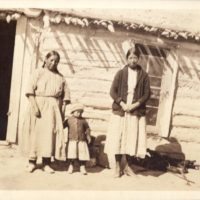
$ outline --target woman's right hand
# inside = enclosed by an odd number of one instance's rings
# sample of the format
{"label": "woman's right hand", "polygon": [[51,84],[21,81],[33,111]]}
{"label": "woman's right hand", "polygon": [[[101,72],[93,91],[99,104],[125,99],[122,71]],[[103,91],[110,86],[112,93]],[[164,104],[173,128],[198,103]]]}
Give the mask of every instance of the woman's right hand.
{"label": "woman's right hand", "polygon": [[29,98],[30,104],[31,102],[32,111],[34,115],[35,116],[39,118],[41,117],[41,114],[36,102],[35,97],[32,95],[30,95]]}
{"label": "woman's right hand", "polygon": [[38,118],[42,117],[41,116],[40,110],[39,110],[38,106],[34,106],[33,109],[34,115]]}
{"label": "woman's right hand", "polygon": [[123,111],[128,112],[128,108],[129,109],[127,105],[128,104],[125,104],[122,100],[120,103],[121,108],[122,106]]}

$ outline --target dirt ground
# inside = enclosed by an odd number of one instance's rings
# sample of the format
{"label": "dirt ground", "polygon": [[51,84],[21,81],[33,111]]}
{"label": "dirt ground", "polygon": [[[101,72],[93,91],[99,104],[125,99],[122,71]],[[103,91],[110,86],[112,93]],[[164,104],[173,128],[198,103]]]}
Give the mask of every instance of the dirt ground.
{"label": "dirt ground", "polygon": [[[44,190],[75,191],[75,190],[90,191],[156,191],[200,191],[200,170],[190,169],[186,176],[189,181],[189,184],[185,181],[181,175],[169,172],[164,173],[157,171],[141,171],[140,173],[135,165],[136,176],[134,177],[123,176],[116,179],[112,177],[112,170],[97,166],[99,167],[88,168],[88,176],[84,176],[77,172],[76,172],[71,175],[66,172],[67,168],[61,163],[54,163],[54,167],[57,167],[57,171],[53,174],[47,174],[40,169],[35,170],[33,173],[29,173],[25,172],[26,159],[20,156],[18,148],[16,145],[8,146],[0,145],[0,190],[14,190],[18,191],[23,190],[33,191],[35,190],[39,191]],[[183,152],[190,152],[186,155],[186,159],[196,159],[199,164],[199,151],[199,145],[197,144],[182,143],[181,146]],[[154,141],[152,140],[150,145],[152,149],[156,146],[166,145],[161,141]]]}

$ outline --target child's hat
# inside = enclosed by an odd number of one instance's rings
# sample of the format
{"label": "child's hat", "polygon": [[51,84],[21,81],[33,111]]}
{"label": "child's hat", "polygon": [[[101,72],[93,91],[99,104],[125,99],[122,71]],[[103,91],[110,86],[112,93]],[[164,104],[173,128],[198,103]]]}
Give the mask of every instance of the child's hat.
{"label": "child's hat", "polygon": [[76,103],[72,105],[71,108],[71,113],[73,113],[75,111],[79,110],[83,111],[84,109],[84,108],[83,104],[79,103]]}

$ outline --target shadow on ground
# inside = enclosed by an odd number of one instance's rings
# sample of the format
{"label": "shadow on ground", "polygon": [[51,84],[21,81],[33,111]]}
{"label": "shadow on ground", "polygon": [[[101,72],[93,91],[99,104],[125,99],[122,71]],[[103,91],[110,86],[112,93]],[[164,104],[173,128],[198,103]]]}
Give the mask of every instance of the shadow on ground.
{"label": "shadow on ground", "polygon": [[133,163],[132,168],[136,174],[140,174],[144,176],[153,176],[157,177],[163,174],[168,171],[169,163],[175,166],[179,161],[181,161],[185,160],[185,155],[182,151],[181,145],[180,144],[176,138],[170,137],[172,138],[165,138],[166,143],[161,145],[159,145],[153,150],[147,149],[148,154],[144,159],[134,158],[133,159]]}

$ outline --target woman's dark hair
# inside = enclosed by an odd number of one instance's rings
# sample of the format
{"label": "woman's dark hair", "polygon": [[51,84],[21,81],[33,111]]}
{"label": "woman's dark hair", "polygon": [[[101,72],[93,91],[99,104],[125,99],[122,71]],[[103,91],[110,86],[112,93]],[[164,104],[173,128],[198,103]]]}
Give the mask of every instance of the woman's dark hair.
{"label": "woman's dark hair", "polygon": [[127,52],[126,57],[127,60],[128,58],[131,54],[132,54],[136,55],[139,59],[140,55],[140,52],[136,49],[134,48],[130,48]]}
{"label": "woman's dark hair", "polygon": [[[58,62],[60,61],[60,56],[58,52],[53,50],[54,51],[51,51],[48,53],[47,54],[45,57],[47,59],[52,56],[57,56]],[[45,60],[42,66],[43,69],[45,65],[45,64]],[[56,71],[57,71],[57,70],[56,69]]]}

